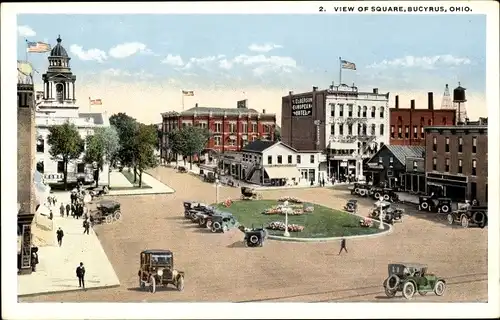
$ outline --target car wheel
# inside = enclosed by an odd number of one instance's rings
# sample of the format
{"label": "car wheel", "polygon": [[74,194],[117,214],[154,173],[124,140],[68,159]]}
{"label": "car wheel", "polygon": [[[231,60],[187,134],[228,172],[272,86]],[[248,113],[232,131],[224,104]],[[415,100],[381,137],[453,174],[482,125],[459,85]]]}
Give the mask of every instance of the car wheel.
{"label": "car wheel", "polygon": [[360,189],[359,191],[359,195],[363,197],[367,196],[366,195],[366,190],[364,189]]}
{"label": "car wheel", "polygon": [[450,210],[450,206],[446,204],[445,204],[441,206],[441,212],[446,213],[448,213]]}
{"label": "car wheel", "polygon": [[114,217],[114,219],[118,221],[119,220],[120,220],[122,216],[120,211],[116,211],[118,212],[115,212]]}
{"label": "car wheel", "polygon": [[154,276],[151,276],[150,281],[150,285],[149,289],[151,293],[155,293],[156,291],[156,280]]}
{"label": "car wheel", "polygon": [[183,276],[179,276],[177,280],[176,287],[178,291],[183,291],[184,289],[184,278]]}
{"label": "car wheel", "polygon": [[208,220],[206,224],[206,227],[209,229],[211,229],[212,225],[212,221],[210,220]]}
{"label": "car wheel", "polygon": [[145,289],[145,285],[144,280],[143,282],[140,276],[139,277],[139,287],[142,291],[143,290]]}
{"label": "car wheel", "polygon": [[453,225],[454,221],[454,218],[452,214],[448,214],[447,216],[447,220],[449,225]]}
{"label": "car wheel", "polygon": [[259,240],[257,236],[255,235],[251,235],[249,239],[250,243],[253,245],[257,245]]}
{"label": "car wheel", "polygon": [[204,224],[205,226],[206,220],[205,218],[204,218],[200,218],[198,221],[199,226],[202,227]]}
{"label": "car wheel", "polygon": [[391,275],[386,281],[386,287],[391,290],[395,291],[397,288],[400,282],[400,278],[396,275]]}
{"label": "car wheel", "polygon": [[482,223],[483,224],[481,224],[478,226],[482,229],[486,227],[488,219],[489,218],[485,215],[484,219]]}
{"label": "car wheel", "polygon": [[106,216],[105,221],[106,219],[106,223],[111,224],[113,221],[113,217],[111,215],[107,215],[109,216]]}
{"label": "car wheel", "polygon": [[409,300],[412,299],[415,293],[415,287],[413,283],[411,282],[406,282],[403,287],[403,296],[407,299]]}
{"label": "car wheel", "polygon": [[428,210],[429,208],[429,204],[426,202],[422,202],[420,206],[422,209],[423,210]]}
{"label": "car wheel", "polygon": [[381,195],[379,192],[376,192],[374,195],[374,199],[379,200]]}
{"label": "car wheel", "polygon": [[387,194],[386,193],[383,197],[383,198],[385,201],[389,201],[390,200],[390,196]]}
{"label": "car wheel", "polygon": [[444,281],[440,280],[439,279],[436,283],[434,290],[434,293],[438,296],[442,296],[444,294],[446,287],[446,285]]}
{"label": "car wheel", "polygon": [[387,279],[386,279],[383,284],[384,290],[385,293],[387,297],[391,298],[395,296],[396,294],[396,290],[392,290],[388,288],[387,287]]}
{"label": "car wheel", "polygon": [[464,213],[461,217],[460,222],[461,220],[461,224],[463,228],[468,228],[469,224],[469,220],[467,216]]}

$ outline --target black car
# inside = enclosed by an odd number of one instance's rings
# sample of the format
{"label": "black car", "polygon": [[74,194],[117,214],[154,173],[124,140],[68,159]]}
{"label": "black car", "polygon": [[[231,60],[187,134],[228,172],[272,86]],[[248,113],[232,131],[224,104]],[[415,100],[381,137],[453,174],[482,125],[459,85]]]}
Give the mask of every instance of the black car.
{"label": "black car", "polygon": [[356,212],[358,207],[358,201],[354,199],[350,199],[346,204],[344,207],[344,210],[348,212]]}
{"label": "black car", "polygon": [[448,213],[451,211],[452,201],[450,198],[438,198],[434,196],[420,196],[419,199],[419,211],[426,211],[442,213]]}

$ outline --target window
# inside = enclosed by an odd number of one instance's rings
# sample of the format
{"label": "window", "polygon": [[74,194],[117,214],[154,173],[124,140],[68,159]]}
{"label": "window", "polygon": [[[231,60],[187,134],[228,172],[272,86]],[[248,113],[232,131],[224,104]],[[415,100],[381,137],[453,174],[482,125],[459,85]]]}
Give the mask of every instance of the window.
{"label": "window", "polygon": [[413,126],[413,138],[416,139],[418,138],[418,133],[417,126]]}
{"label": "window", "polygon": [[384,118],[384,107],[380,107],[380,118]]}
{"label": "window", "polygon": [[420,134],[422,139],[423,139],[425,135],[424,131],[425,133],[424,129],[424,126],[422,126],[424,125],[420,126]]}
{"label": "window", "polygon": [[450,159],[446,158],[448,159],[445,159],[445,172],[449,172],[450,170]]}
{"label": "window", "polygon": [[252,126],[252,132],[254,132],[254,133],[258,132],[257,124],[255,123],[253,123]]}
{"label": "window", "polygon": [[36,170],[41,173],[44,173],[44,163],[43,161],[39,161],[36,165]]}
{"label": "window", "polygon": [[413,169],[415,172],[418,168],[417,161],[413,161]]}
{"label": "window", "polygon": [[409,137],[409,126],[405,126],[405,138],[408,139]]}
{"label": "window", "polygon": [[353,135],[353,131],[352,124],[348,124],[348,135]]}
{"label": "window", "polygon": [[437,152],[437,138],[435,137],[433,137],[433,151],[436,152]]}
{"label": "window", "polygon": [[315,156],[314,155],[310,155],[310,163],[313,164],[315,163]]}
{"label": "window", "polygon": [[201,128],[207,128],[207,123],[201,123]]}
{"label": "window", "polygon": [[287,159],[287,163],[290,164],[292,164],[292,155],[288,155]]}
{"label": "window", "polygon": [[383,136],[384,134],[384,124],[381,124],[380,127],[380,135]]}
{"label": "window", "polygon": [[432,126],[432,119],[429,119],[428,122],[428,126]]}
{"label": "window", "polygon": [[353,114],[353,105],[348,105],[348,117],[351,118],[352,118]]}
{"label": "window", "polygon": [[395,126],[393,125],[392,124],[390,128],[391,132],[391,138],[395,138]]}
{"label": "window", "polygon": [[222,124],[220,123],[216,123],[215,126],[215,132],[221,132],[222,130]]}
{"label": "window", "polygon": [[391,165],[393,164],[394,160],[394,158],[392,157],[390,157],[389,162]]}
{"label": "window", "polygon": [[473,159],[475,160],[472,160],[472,175],[475,176],[476,176],[477,166],[477,160]]}
{"label": "window", "polygon": [[383,157],[379,157],[378,163],[381,164],[383,163]]}
{"label": "window", "polygon": [[36,152],[39,153],[44,153],[44,149],[45,143],[43,138],[39,138],[37,139],[36,148]]}
{"label": "window", "polygon": [[64,162],[62,161],[58,161],[57,164],[57,173],[63,173],[64,171]]}
{"label": "window", "polygon": [[248,125],[247,123],[243,123],[242,126],[242,131],[245,133],[249,132],[248,131]]}
{"label": "window", "polygon": [[63,84],[59,83],[56,86],[56,97],[58,102],[62,102],[63,100]]}
{"label": "window", "polygon": [[449,146],[450,141],[449,137],[446,137],[445,140],[445,152],[449,152],[450,150],[450,144]]}
{"label": "window", "polygon": [[236,131],[236,124],[234,123],[230,123],[229,128],[229,132],[231,133],[235,133]]}
{"label": "window", "polygon": [[367,107],[365,106],[363,106],[363,110],[362,117],[365,118],[367,117]]}
{"label": "window", "polygon": [[361,135],[361,128],[362,126],[359,122],[358,124],[357,135]]}
{"label": "window", "polygon": [[335,117],[335,104],[330,104],[331,108],[331,117]]}
{"label": "window", "polygon": [[220,146],[221,144],[221,137],[219,136],[215,136],[214,139],[214,145],[216,146]]}
{"label": "window", "polygon": [[282,164],[282,155],[278,155],[277,158],[277,162],[278,164]]}
{"label": "window", "polygon": [[333,125],[335,124],[331,125],[331,135],[335,135],[335,125]]}
{"label": "window", "polygon": [[477,151],[477,137],[473,137],[472,140],[472,153],[474,153],[474,155]]}
{"label": "window", "polygon": [[371,108],[371,117],[374,118],[376,117],[376,108],[377,107],[373,106]]}
{"label": "window", "polygon": [[301,155],[297,155],[296,158],[297,165],[298,164],[302,163],[301,162]]}
{"label": "window", "polygon": [[343,117],[344,109],[343,105],[339,105],[339,117]]}
{"label": "window", "polygon": [[230,139],[229,142],[229,146],[236,146],[236,139]]}
{"label": "window", "polygon": [[343,124],[339,124],[339,135],[343,136],[344,132],[343,134],[343,127],[344,125]]}
{"label": "window", "polygon": [[398,138],[401,139],[402,137],[402,126],[398,126]]}
{"label": "window", "polygon": [[357,116],[358,118],[361,117],[361,106],[358,106]]}
{"label": "window", "polygon": [[268,156],[267,161],[268,164],[272,164],[272,156]]}
{"label": "window", "polygon": [[363,133],[363,135],[367,135],[367,125],[365,124],[364,123],[362,127],[363,129],[362,135]]}
{"label": "window", "polygon": [[373,137],[376,133],[376,126],[377,125],[373,124],[371,126],[371,134]]}
{"label": "window", "polygon": [[459,137],[458,142],[458,152],[461,153],[463,152],[463,138],[461,137]]}
{"label": "window", "polygon": [[78,163],[77,166],[77,173],[85,173],[85,163]]}
{"label": "window", "polygon": [[460,174],[464,173],[463,172],[463,163],[461,159],[459,159],[458,162],[458,168],[457,172]]}
{"label": "window", "polygon": [[437,158],[433,158],[432,166],[432,170],[435,171],[437,170]]}

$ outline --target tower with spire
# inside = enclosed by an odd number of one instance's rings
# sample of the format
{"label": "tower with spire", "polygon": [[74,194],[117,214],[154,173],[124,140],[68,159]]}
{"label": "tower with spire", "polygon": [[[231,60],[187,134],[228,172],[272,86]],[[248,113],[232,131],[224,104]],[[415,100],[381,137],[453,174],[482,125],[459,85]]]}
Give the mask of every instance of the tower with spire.
{"label": "tower with spire", "polygon": [[441,109],[453,109],[453,106],[451,98],[448,84],[445,85],[445,90],[443,96],[441,105]]}

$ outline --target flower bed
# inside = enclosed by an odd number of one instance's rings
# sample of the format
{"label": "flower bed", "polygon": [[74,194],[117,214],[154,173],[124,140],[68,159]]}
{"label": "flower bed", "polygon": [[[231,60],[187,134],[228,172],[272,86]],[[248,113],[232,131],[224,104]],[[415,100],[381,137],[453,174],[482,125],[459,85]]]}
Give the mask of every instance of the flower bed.
{"label": "flower bed", "polygon": [[278,199],[279,202],[283,202],[288,201],[290,203],[300,204],[304,203],[300,200],[296,198],[290,197],[283,197]]}
{"label": "flower bed", "polygon": [[298,207],[293,207],[289,206],[288,208],[283,206],[284,205],[280,205],[267,209],[263,212],[263,214],[268,215],[275,215],[277,214],[284,215],[287,210],[288,215],[301,215],[307,212],[313,212],[311,211],[306,211],[302,209],[302,207],[296,208]]}
{"label": "flower bed", "polygon": [[[282,231],[285,231],[285,223],[280,221],[276,221],[268,224],[267,229]],[[304,230],[304,226],[299,225],[295,224],[289,224],[288,227],[288,231],[291,232],[300,232]]]}
{"label": "flower bed", "polygon": [[363,219],[360,219],[360,226],[362,227],[366,227],[368,228],[373,226],[373,220],[370,218],[367,217]]}

